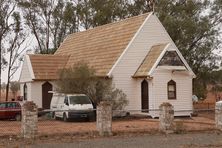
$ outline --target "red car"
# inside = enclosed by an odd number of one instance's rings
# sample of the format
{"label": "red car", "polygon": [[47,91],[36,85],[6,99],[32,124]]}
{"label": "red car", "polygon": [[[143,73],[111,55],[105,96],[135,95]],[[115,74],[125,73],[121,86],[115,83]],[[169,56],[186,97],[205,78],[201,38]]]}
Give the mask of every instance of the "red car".
{"label": "red car", "polygon": [[0,102],[0,119],[14,119],[18,121],[22,120],[21,119],[21,106],[20,102],[16,102],[12,101],[14,102]]}

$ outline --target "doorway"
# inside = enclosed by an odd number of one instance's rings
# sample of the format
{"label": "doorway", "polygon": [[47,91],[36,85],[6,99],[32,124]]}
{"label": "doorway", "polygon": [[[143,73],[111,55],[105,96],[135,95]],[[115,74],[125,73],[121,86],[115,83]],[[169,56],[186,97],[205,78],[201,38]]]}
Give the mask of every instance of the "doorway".
{"label": "doorway", "polygon": [[150,112],[148,111],[149,107],[149,99],[148,86],[148,82],[145,80],[143,80],[141,84],[141,106],[142,112]]}
{"label": "doorway", "polygon": [[50,105],[52,97],[52,93],[47,93],[50,91],[52,91],[52,84],[48,83],[50,82],[45,82],[42,86],[42,108],[45,109],[50,109]]}

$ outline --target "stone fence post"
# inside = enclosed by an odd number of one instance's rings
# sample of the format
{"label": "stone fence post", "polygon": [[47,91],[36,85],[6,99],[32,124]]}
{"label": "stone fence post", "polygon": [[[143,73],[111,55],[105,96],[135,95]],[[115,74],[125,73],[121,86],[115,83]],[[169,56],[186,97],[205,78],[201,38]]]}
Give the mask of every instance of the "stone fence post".
{"label": "stone fence post", "polygon": [[100,136],[111,136],[112,134],[112,107],[111,102],[106,101],[102,101],[102,103],[101,101],[97,107],[97,129],[99,133]]}
{"label": "stone fence post", "polygon": [[37,136],[38,128],[37,124],[38,120],[38,108],[36,104],[31,101],[29,101],[25,102],[22,106],[22,118],[21,133],[23,138],[26,139],[33,139]]}
{"label": "stone fence post", "polygon": [[216,102],[215,109],[215,120],[216,128],[217,128],[222,131],[222,101],[218,101],[220,102]]}
{"label": "stone fence post", "polygon": [[174,111],[173,107],[170,103],[166,102],[162,103],[159,107],[160,111],[159,116],[159,130],[165,133],[172,133],[174,128],[173,124],[174,118]]}

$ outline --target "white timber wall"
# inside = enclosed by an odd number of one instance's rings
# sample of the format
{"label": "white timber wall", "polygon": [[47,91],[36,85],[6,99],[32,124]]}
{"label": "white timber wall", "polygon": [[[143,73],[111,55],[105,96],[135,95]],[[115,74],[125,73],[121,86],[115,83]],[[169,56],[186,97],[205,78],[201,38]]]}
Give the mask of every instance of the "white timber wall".
{"label": "white timber wall", "polygon": [[31,93],[31,100],[35,103],[37,103],[35,104],[39,107],[37,108],[42,108],[42,84],[45,82],[40,81],[42,82],[33,82],[31,85],[32,92]]}
{"label": "white timber wall", "polygon": [[151,14],[145,21],[142,27],[131,42],[131,43],[128,47],[128,49],[124,52],[122,57],[116,65],[111,74],[113,77],[113,83],[114,81],[116,87],[123,90],[123,91],[127,96],[129,103],[127,107],[127,109],[141,109],[141,82],[142,80],[133,79],[132,77],[153,45],[154,45],[162,43],[171,43],[176,49],[176,47],[172,40],[156,16]]}
{"label": "white timber wall", "polygon": [[28,60],[26,56],[24,59],[24,61],[22,67],[22,68],[19,81],[20,83],[25,82],[31,82],[32,80],[31,74],[28,64]]}
{"label": "white timber wall", "polygon": [[[172,72],[172,70],[165,70],[161,69],[161,70],[157,68],[154,72],[153,75],[153,79],[151,80],[150,87],[150,98],[154,98],[150,100],[150,107],[152,107],[158,109],[161,103],[165,102],[169,102],[170,103],[174,106],[175,116],[179,116],[186,115],[184,116],[190,115],[191,111],[180,111],[183,110],[191,110],[193,109],[192,100],[192,76],[188,74],[190,73],[188,72]],[[176,100],[168,100],[167,84],[170,80],[174,80],[176,83]],[[155,117],[159,116],[159,113],[150,112],[151,116]]]}
{"label": "white timber wall", "polygon": [[[27,100],[30,101],[31,101],[31,97],[32,87],[31,89],[32,82],[26,82],[27,90]],[[24,84],[26,83],[20,83],[20,95],[23,96],[24,94]]]}
{"label": "white timber wall", "polygon": [[[31,94],[32,101],[36,103],[38,107],[38,108],[42,108],[42,85],[46,82],[48,82],[46,81],[36,81],[32,83],[31,86],[32,91]],[[51,81],[48,81],[51,85],[52,84],[53,89],[52,87],[53,91],[55,87],[55,82]]]}
{"label": "white timber wall", "polygon": [[[42,108],[42,85],[47,81],[31,81],[33,82],[28,82],[26,83],[27,87],[27,99],[28,101],[32,101],[37,104],[38,108]],[[21,96],[23,96],[24,87],[24,83],[22,83],[20,84],[21,92]],[[54,90],[55,87],[55,82],[51,81],[48,82],[51,83],[53,87]]]}

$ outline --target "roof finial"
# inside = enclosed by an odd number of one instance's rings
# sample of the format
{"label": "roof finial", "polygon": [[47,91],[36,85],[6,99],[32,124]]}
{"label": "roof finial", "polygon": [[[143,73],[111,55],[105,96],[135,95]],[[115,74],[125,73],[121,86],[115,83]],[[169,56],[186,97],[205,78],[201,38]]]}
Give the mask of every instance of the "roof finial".
{"label": "roof finial", "polygon": [[149,0],[149,5],[152,10],[153,14],[155,11],[155,0]]}

